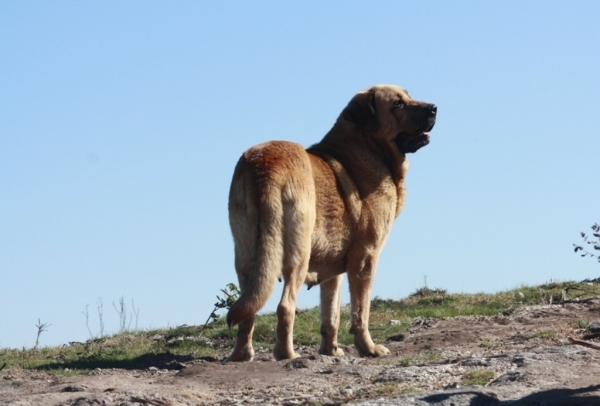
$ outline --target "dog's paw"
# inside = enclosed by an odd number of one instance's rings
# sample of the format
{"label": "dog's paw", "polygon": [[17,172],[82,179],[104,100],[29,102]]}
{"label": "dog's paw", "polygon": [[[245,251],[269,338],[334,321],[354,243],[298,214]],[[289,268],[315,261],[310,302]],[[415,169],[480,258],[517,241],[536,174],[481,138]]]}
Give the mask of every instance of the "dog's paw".
{"label": "dog's paw", "polygon": [[323,350],[325,349],[319,349],[318,353],[322,355],[333,356],[342,356],[344,355],[344,351],[340,348],[336,346],[334,347],[335,348]]}
{"label": "dog's paw", "polygon": [[364,346],[357,343],[355,344],[360,356],[365,357],[379,357],[389,355],[390,351],[385,347],[383,345],[370,343],[372,344],[368,346]]}
{"label": "dog's paw", "polygon": [[388,349],[382,345],[378,344],[377,343],[374,347],[373,353],[372,356],[377,357],[388,355],[390,354],[390,353],[389,349]]}
{"label": "dog's paw", "polygon": [[282,360],[289,360],[293,359],[301,357],[300,356],[300,355],[292,350],[293,351],[279,350],[275,349],[273,353],[275,360],[279,361]]}
{"label": "dog's paw", "polygon": [[224,364],[230,362],[241,362],[252,361],[252,360],[254,356],[254,351],[255,350],[251,349],[250,350],[240,351],[235,351],[228,357],[224,360],[221,362]]}
{"label": "dog's paw", "polygon": [[342,349],[338,348],[336,348],[331,355],[334,356],[344,356],[344,351]]}

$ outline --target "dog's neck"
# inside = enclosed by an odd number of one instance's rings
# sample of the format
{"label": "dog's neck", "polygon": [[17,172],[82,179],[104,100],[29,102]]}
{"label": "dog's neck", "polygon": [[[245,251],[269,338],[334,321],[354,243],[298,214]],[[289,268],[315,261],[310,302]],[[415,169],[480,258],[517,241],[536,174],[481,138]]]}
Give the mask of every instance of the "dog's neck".
{"label": "dog's neck", "polygon": [[371,137],[347,126],[341,126],[339,121],[321,141],[307,149],[308,152],[321,158],[326,162],[333,158],[342,165],[352,179],[369,179],[367,184],[357,184],[360,193],[363,198],[376,190],[381,190],[382,185],[387,184],[395,189],[397,204],[396,217],[399,213],[404,203],[405,185],[404,179],[408,168],[408,161],[405,155],[394,145],[382,146]]}
{"label": "dog's neck", "polygon": [[393,141],[386,143],[379,142],[365,131],[360,129],[354,124],[344,120],[338,119],[333,128],[328,132],[320,143],[315,145],[331,151],[331,155],[336,156],[336,151],[340,151],[351,150],[360,163],[363,154],[370,154],[379,157],[386,167],[395,185],[403,184],[408,166],[408,160],[406,156]]}

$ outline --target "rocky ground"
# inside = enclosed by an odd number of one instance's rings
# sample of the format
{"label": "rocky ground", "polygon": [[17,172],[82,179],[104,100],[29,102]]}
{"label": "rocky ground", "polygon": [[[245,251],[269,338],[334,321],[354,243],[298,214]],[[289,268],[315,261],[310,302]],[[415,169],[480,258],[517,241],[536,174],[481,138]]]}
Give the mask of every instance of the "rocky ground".
{"label": "rocky ground", "polygon": [[346,356],[330,357],[317,355],[317,348],[307,347],[300,348],[301,358],[291,361],[275,361],[267,351],[258,349],[254,362],[222,364],[216,359],[157,358],[155,365],[143,370],[99,369],[88,375],[66,376],[13,368],[0,371],[0,405],[63,405],[68,406],[107,405],[139,406],[144,405],[231,405],[238,404],[297,405],[301,404],[426,405],[600,405],[600,350],[570,343],[569,336],[581,338],[585,331],[577,328],[600,317],[598,302],[521,308],[511,315],[488,317],[461,317],[438,320],[415,319],[409,334],[391,337],[385,345],[392,351],[390,356],[378,359],[359,358],[352,347],[344,347]]}

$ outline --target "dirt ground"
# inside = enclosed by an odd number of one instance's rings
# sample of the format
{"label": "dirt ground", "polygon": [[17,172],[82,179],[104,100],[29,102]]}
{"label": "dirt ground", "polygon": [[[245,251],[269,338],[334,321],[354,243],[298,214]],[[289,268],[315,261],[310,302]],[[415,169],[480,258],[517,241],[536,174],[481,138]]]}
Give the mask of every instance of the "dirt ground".
{"label": "dirt ground", "polygon": [[[600,351],[569,343],[568,337],[582,335],[577,329],[579,320],[589,322],[600,318],[599,303],[553,305],[522,308],[509,316],[479,317],[461,317],[438,320],[416,319],[408,334],[390,338],[385,345],[392,351],[390,356],[377,359],[359,358],[352,347],[343,347],[347,355],[339,357],[318,356],[316,347],[299,347],[302,357],[292,361],[275,361],[267,351],[258,349],[254,362],[222,364],[216,359],[157,359],[155,365],[143,370],[100,369],[83,376],[61,376],[13,368],[0,372],[0,405],[105,405],[109,406],[247,404],[280,405],[314,404],[417,405],[600,405]],[[469,386],[465,380],[474,371],[490,371],[486,386]]]}

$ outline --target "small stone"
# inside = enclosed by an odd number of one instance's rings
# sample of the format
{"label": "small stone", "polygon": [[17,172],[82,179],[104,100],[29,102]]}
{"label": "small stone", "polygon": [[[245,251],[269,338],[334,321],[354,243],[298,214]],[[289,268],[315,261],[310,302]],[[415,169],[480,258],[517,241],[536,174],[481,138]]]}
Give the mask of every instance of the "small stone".
{"label": "small stone", "polygon": [[491,359],[481,358],[470,358],[461,362],[461,365],[466,366],[471,366],[469,367],[476,366],[490,366],[491,364]]}
{"label": "small stone", "polygon": [[588,329],[590,333],[600,333],[600,321],[595,321],[589,325]]}
{"label": "small stone", "polygon": [[389,320],[387,323],[387,325],[393,326],[397,326],[402,324],[400,320]]}
{"label": "small stone", "polygon": [[526,358],[524,357],[519,357],[517,356],[513,358],[512,361],[517,367],[522,367],[526,365],[527,363]]}
{"label": "small stone", "polygon": [[292,360],[284,365],[284,368],[289,369],[295,369],[308,368],[309,362],[307,359],[303,359],[300,358]]}
{"label": "small stone", "polygon": [[71,386],[67,386],[62,389],[61,392],[81,392],[85,390],[85,387],[82,385],[75,385]]}
{"label": "small stone", "polygon": [[398,342],[403,341],[406,339],[406,335],[404,334],[398,334],[387,338],[386,342],[387,341],[393,341]]}

